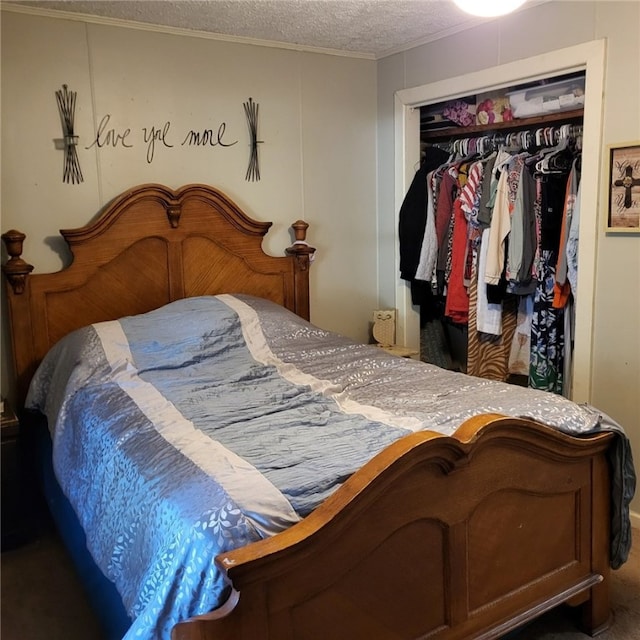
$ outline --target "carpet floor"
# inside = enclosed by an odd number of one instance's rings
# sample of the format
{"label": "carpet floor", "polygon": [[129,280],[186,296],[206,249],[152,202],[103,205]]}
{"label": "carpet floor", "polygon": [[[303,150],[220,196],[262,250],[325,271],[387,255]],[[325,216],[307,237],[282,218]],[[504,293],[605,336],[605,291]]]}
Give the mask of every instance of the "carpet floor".
{"label": "carpet floor", "polygon": [[[55,531],[47,526],[34,541],[1,554],[1,570],[0,631],[2,640],[102,640],[102,635],[67,554]],[[620,569],[612,573],[612,595],[613,623],[609,630],[599,636],[599,640],[640,640],[640,530],[634,529],[634,544],[629,561]],[[584,640],[588,637],[576,630],[569,607],[560,607],[543,616],[515,634],[508,635],[511,640]]]}

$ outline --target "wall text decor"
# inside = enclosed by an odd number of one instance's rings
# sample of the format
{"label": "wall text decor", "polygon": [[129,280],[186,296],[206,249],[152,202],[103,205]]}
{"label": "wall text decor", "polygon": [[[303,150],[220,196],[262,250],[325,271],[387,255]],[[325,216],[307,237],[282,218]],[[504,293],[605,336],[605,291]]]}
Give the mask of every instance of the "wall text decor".
{"label": "wall text decor", "polygon": [[[226,122],[221,122],[217,128],[204,128],[200,130],[191,129],[182,135],[171,130],[172,122],[168,120],[161,126],[154,125],[141,127],[142,140],[146,147],[146,163],[151,164],[158,148],[170,149],[176,146],[225,147],[230,147],[237,144],[237,140],[231,141],[225,140],[226,128]],[[136,137],[130,128],[118,128],[111,125],[111,114],[106,114],[100,121],[96,135],[86,149],[108,147],[129,149],[135,147]]]}
{"label": "wall text decor", "polygon": [[[142,146],[147,164],[152,164],[157,155],[163,151],[179,147],[210,147],[227,148],[235,145],[239,142],[227,132],[227,121],[221,121],[210,127],[184,129],[178,130],[170,119],[160,123],[147,123],[135,129],[118,123],[118,119],[109,112],[101,117],[91,142],[84,149],[114,149],[129,150]],[[56,92],[63,127],[65,155],[64,181],[76,183],[83,180],[76,149],[79,137],[75,134],[73,125],[76,97],[76,93],[68,91],[67,85],[63,85],[63,90]],[[258,140],[258,119],[259,105],[250,98],[243,105],[250,136],[250,158],[245,177],[249,181],[260,181],[258,145],[264,141]]]}

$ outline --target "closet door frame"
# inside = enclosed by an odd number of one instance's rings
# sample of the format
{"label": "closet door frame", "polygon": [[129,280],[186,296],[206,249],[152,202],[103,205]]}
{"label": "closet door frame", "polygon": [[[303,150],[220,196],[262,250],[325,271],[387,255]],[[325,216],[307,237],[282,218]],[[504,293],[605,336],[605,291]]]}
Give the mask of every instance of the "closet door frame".
{"label": "closet door frame", "polygon": [[[590,402],[592,389],[593,323],[597,266],[597,248],[601,186],[603,102],[606,40],[595,40],[589,42],[461,76],[395,92],[394,116],[395,138],[395,228],[398,229],[398,214],[404,197],[413,177],[420,158],[420,107],[430,104],[584,69],[586,74],[585,103],[583,125],[583,145],[579,249],[578,258],[580,267],[578,273],[572,392],[570,397],[577,402]],[[414,349],[419,349],[419,310],[412,305],[410,288],[407,282],[397,277],[395,294],[398,313],[396,329],[398,343]],[[399,274],[400,256],[398,242],[395,242],[395,272]]]}

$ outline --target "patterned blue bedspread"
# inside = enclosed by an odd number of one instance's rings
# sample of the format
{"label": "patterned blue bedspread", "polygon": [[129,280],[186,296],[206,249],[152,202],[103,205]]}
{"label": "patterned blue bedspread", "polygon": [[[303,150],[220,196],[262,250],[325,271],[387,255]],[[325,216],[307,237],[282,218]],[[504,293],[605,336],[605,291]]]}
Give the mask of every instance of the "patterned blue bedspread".
{"label": "patterned blue bedspread", "polygon": [[[247,296],[222,295],[181,300],[147,314],[93,325],[72,333],[55,346],[42,363],[32,383],[26,404],[46,414],[52,435],[55,472],[86,533],[88,549],[103,573],[114,583],[133,622],[125,638],[170,638],[170,630],[179,620],[215,609],[226,599],[227,588],[213,561],[216,555],[282,531],[305,516],[375,454],[408,432],[426,428],[450,435],[466,418],[484,411],[529,417],[573,434],[621,428],[589,406],[578,406],[558,396],[448,372],[420,362],[393,357],[378,349],[321,330],[275,304]],[[627,510],[635,481],[626,437],[622,436],[621,485]],[[623,530],[629,514],[622,508],[619,518]],[[626,558],[625,540],[622,534],[621,551]]]}

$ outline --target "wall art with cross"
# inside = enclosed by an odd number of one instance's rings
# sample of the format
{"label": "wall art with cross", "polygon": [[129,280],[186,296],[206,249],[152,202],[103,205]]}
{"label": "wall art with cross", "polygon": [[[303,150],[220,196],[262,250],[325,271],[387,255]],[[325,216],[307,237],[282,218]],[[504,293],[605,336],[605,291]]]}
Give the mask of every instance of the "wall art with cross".
{"label": "wall art with cross", "polygon": [[615,231],[631,231],[640,232],[640,143],[626,143],[624,144],[610,146],[609,218],[608,223],[608,229]]}

